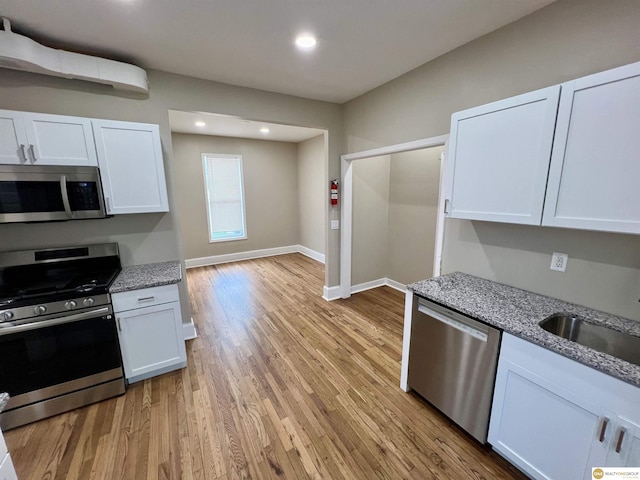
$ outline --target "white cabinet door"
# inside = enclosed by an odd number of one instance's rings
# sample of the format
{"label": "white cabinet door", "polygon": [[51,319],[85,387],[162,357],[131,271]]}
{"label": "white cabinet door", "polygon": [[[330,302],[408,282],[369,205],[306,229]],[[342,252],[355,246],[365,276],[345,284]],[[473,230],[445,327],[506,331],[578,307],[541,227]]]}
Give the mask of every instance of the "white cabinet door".
{"label": "white cabinet door", "polygon": [[640,150],[640,62],[586,77],[563,84],[547,190],[543,225],[633,233],[640,233],[640,162],[638,157]]}
{"label": "white cabinet door", "polygon": [[90,119],[66,116],[1,110],[0,115],[0,163],[12,164],[57,165],[88,166],[97,166],[97,158],[91,123]]}
{"label": "white cabinet door", "polygon": [[619,417],[614,429],[612,438],[610,440],[609,449],[604,466],[613,467],[636,467],[640,466],[640,425],[632,422],[624,418]]}
{"label": "white cabinet door", "polygon": [[587,465],[593,462],[602,464],[604,460],[603,450],[595,448],[592,453],[592,445],[604,418],[600,409],[583,398],[579,397],[501,357],[497,375],[488,442],[502,455],[534,478],[559,480],[585,478]]}
{"label": "white cabinet door", "polygon": [[162,152],[158,125],[102,120],[92,120],[102,181],[108,213],[113,214],[169,212]]}
{"label": "white cabinet door", "polygon": [[10,455],[5,455],[4,460],[0,460],[0,480],[18,480],[18,478],[11,459]]}
{"label": "white cabinet door", "polygon": [[22,116],[19,112],[0,110],[0,164],[22,164],[27,163],[26,149],[28,142]]}
{"label": "white cabinet door", "polygon": [[61,165],[84,166],[98,166],[94,138],[90,119],[77,117],[23,112],[24,125],[28,140],[27,151],[30,162],[35,165]]}
{"label": "white cabinet door", "polygon": [[449,171],[447,175],[453,183],[447,188],[451,195],[448,213],[449,217],[526,224],[540,225],[560,88],[555,86],[456,113],[452,116],[451,133],[449,148]]}
{"label": "white cabinet door", "polygon": [[4,439],[3,434],[0,430],[0,459],[4,458],[4,457],[8,452],[5,440]]}
{"label": "white cabinet door", "polygon": [[180,306],[178,302],[172,302],[166,304],[158,305],[116,313],[120,343],[124,366],[125,376],[129,382],[133,382],[175,369],[183,367],[186,361],[186,352],[182,329]]}

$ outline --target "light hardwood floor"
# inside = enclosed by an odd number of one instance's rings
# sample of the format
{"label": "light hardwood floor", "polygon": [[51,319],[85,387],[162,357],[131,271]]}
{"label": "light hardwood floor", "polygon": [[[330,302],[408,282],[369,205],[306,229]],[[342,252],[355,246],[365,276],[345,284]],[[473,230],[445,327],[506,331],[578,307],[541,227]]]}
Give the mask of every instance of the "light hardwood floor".
{"label": "light hardwood floor", "polygon": [[387,287],[360,293],[347,300],[328,302],[321,298],[324,266],[299,254],[295,254],[188,270],[190,300],[199,338],[188,342],[188,368],[130,386],[125,395],[5,433],[20,480],[52,479],[306,479],[504,479],[525,477],[488,448],[478,444],[417,396],[400,391],[399,382],[402,336],[403,294]]}

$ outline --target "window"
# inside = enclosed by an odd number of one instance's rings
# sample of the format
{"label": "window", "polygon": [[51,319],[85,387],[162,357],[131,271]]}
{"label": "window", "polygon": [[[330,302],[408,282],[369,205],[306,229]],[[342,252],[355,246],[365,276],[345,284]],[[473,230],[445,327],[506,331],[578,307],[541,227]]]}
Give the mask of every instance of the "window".
{"label": "window", "polygon": [[242,169],[242,157],[238,155],[202,154],[203,163],[209,232],[209,243],[215,242],[246,239],[246,229]]}

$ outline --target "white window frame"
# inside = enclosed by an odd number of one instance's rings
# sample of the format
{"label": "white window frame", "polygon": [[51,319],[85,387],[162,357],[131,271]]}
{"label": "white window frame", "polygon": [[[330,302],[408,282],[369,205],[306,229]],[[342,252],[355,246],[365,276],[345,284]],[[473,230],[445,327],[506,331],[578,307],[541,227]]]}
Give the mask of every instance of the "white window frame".
{"label": "white window frame", "polygon": [[[205,199],[207,214],[207,228],[209,240],[209,243],[215,243],[242,240],[247,240],[246,211],[246,207],[244,187],[243,162],[242,155],[230,154],[202,153],[202,163],[205,194]],[[209,158],[230,158],[237,159],[239,164],[240,188],[240,200],[242,212],[242,221],[244,234],[241,238],[240,236],[224,238],[212,239],[211,210],[211,202],[209,196],[209,189],[207,171],[207,163]]]}

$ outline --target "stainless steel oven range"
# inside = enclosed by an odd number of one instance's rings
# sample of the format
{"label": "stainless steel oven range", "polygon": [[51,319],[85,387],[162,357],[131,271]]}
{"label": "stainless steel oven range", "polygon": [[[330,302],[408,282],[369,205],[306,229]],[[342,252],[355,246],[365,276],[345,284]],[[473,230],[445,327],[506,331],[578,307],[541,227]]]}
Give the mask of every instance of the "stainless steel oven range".
{"label": "stainless steel oven range", "polygon": [[12,398],[0,416],[0,428],[9,429],[104,399],[125,393],[125,387],[120,350],[110,296],[108,290],[121,268],[117,243],[25,251],[0,252],[0,392],[8,392]]}

